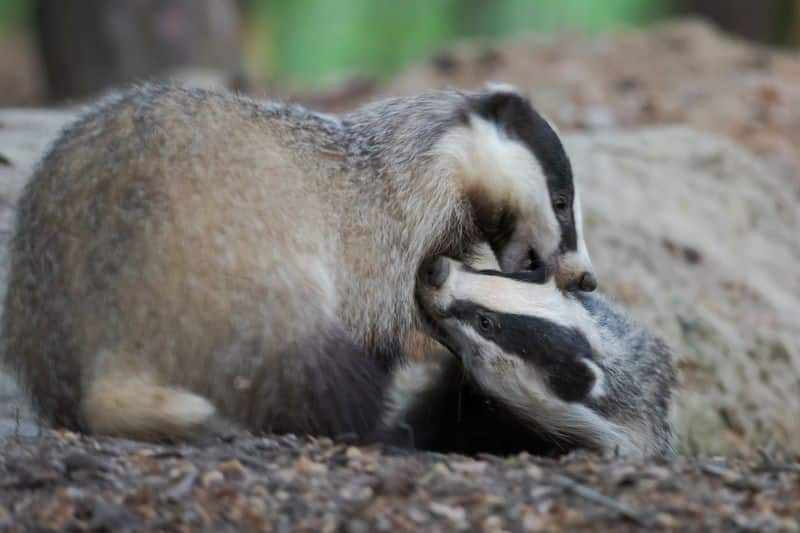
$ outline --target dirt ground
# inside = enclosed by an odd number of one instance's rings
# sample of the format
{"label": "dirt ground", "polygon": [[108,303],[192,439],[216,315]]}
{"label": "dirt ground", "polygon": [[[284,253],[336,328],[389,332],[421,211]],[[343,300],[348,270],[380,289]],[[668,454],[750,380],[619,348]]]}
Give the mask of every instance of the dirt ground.
{"label": "dirt ground", "polygon": [[269,438],[242,437],[202,447],[157,446],[112,439],[93,439],[69,433],[53,433],[39,439],[9,439],[0,453],[0,529],[11,531],[46,530],[249,530],[331,532],[404,531],[539,531],[548,530],[626,531],[647,528],[686,531],[798,531],[800,511],[800,468],[797,457],[763,451],[754,457],[698,461],[682,459],[642,464],[578,454],[556,461],[522,455],[506,458],[483,456],[479,458],[351,447],[326,440],[308,441],[291,437]]}

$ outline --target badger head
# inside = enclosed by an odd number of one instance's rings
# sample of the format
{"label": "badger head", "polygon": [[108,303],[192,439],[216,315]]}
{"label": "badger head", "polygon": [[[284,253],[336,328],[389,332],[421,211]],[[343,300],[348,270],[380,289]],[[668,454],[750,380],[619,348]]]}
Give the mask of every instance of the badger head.
{"label": "badger head", "polygon": [[483,237],[491,246],[503,271],[512,272],[547,268],[554,273],[557,284],[563,290],[593,291],[597,284],[583,236],[580,201],[569,160],[554,127],[531,107],[530,103],[508,86],[494,86],[485,92],[469,95],[459,126],[453,128],[437,143],[436,152],[454,162],[456,177],[472,209],[474,220]]}
{"label": "badger head", "polygon": [[451,259],[438,257],[424,263],[418,278],[416,295],[430,333],[460,359],[467,374],[487,395],[515,412],[520,418],[567,442],[603,450],[616,450],[629,454],[638,451],[626,430],[591,407],[607,394],[601,353],[602,339],[592,318],[576,299],[559,291],[551,279],[540,272],[505,274],[496,270],[477,271]]}

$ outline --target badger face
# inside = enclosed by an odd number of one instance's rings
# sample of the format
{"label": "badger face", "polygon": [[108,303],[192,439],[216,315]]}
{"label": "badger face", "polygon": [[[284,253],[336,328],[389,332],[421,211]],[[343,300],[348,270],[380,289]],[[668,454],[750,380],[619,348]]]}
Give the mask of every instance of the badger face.
{"label": "badger face", "polygon": [[417,284],[417,298],[432,335],[460,358],[470,374],[489,392],[526,410],[530,404],[555,398],[563,402],[579,402],[603,394],[603,375],[595,361],[592,341],[585,332],[593,331],[590,317],[579,303],[563,296],[541,271],[512,274],[503,274],[495,270],[476,271],[458,262],[438,256],[423,264]]}
{"label": "badger face", "polygon": [[546,268],[555,273],[556,283],[564,290],[594,290],[597,283],[583,236],[579,198],[574,183],[571,166],[560,139],[551,124],[535,111],[525,98],[503,86],[498,90],[471,96],[461,124],[443,137],[437,147],[438,152],[455,162],[455,171],[472,210],[474,220],[483,237],[491,246],[503,271],[514,272]]}
{"label": "badger face", "polygon": [[599,330],[586,309],[572,296],[563,294],[548,276],[539,271],[513,274],[505,274],[495,270],[476,271],[450,259],[438,257],[425,262],[418,276],[416,296],[430,333],[460,359],[468,375],[484,394],[511,411],[530,428],[537,428],[565,443],[602,450],[615,450],[624,454],[640,454],[642,450],[628,430],[597,409],[596,405],[609,397],[601,352],[604,345]]}

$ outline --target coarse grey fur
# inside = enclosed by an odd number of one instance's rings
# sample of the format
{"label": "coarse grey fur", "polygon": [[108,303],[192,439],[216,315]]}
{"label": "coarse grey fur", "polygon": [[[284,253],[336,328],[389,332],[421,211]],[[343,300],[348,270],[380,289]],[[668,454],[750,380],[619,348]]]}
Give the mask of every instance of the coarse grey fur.
{"label": "coarse grey fur", "polygon": [[[398,357],[417,321],[413,292],[416,270],[423,259],[439,252],[466,259],[485,231],[471,208],[471,198],[498,199],[493,213],[513,200],[546,222],[524,228],[532,246],[547,242],[543,257],[554,255],[559,238],[546,194],[508,195],[524,182],[500,183],[497,176],[464,178],[467,169],[452,152],[479,127],[470,118],[470,99],[481,97],[449,90],[373,103],[342,117],[318,114],[300,107],[205,91],[146,84],[104,100],[63,132],[36,170],[20,199],[2,327],[2,355],[47,421],[69,428],[136,438],[190,437],[217,426],[219,417],[254,430],[335,434],[362,431],[376,414],[358,410],[380,394],[382,378]],[[525,149],[498,136],[501,144],[519,152]]]}
{"label": "coarse grey fur", "polygon": [[[428,361],[410,364],[396,373],[390,388],[381,439],[388,442],[444,452],[477,453],[517,453],[521,451],[556,456],[580,447],[635,457],[673,454],[675,438],[671,420],[672,395],[677,381],[669,348],[601,294],[563,295],[549,283],[534,284],[529,314],[516,307],[513,320],[529,321],[529,342],[524,355],[499,348],[499,342],[484,338],[467,318],[454,321],[448,309],[456,302],[478,303],[477,293],[493,289],[500,292],[480,302],[481,309],[502,310],[505,291],[531,289],[531,283],[451,267],[451,276],[484,277],[479,284],[449,282],[438,288],[421,283],[419,298],[429,314],[435,336],[449,345],[458,357],[445,353],[433,354]],[[580,397],[563,399],[545,375],[553,364],[575,378],[571,384],[584,390]],[[572,351],[541,353],[543,342],[554,340]],[[545,307],[537,305],[535,299],[550,298]],[[559,361],[547,361],[547,357],[561,357]],[[579,348],[588,339],[587,351]]]}

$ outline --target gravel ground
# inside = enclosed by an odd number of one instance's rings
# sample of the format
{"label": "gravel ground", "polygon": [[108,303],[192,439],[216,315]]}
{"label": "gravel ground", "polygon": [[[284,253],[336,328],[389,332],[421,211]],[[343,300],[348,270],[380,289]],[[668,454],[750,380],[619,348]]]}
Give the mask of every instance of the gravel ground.
{"label": "gravel ground", "polygon": [[582,453],[555,461],[521,455],[505,458],[487,456],[478,458],[353,447],[326,440],[308,441],[290,436],[277,438],[242,437],[201,447],[146,445],[123,440],[92,438],[56,431],[40,439],[8,438],[0,452],[0,527],[4,530],[78,530],[165,529],[178,531],[258,529],[280,531],[448,531],[455,530],[510,531],[572,529],[620,531],[651,528],[699,531],[720,530],[800,530],[800,467],[798,457],[762,452],[753,456],[722,460],[634,463]]}

